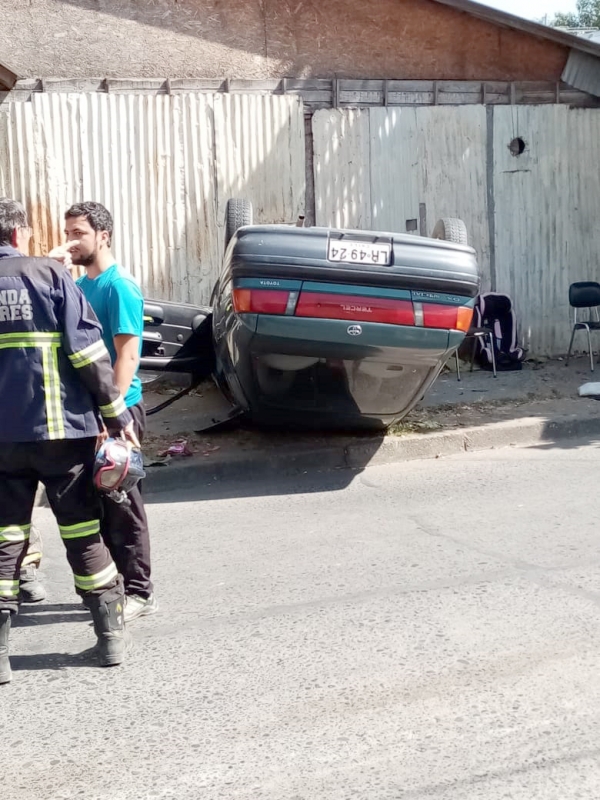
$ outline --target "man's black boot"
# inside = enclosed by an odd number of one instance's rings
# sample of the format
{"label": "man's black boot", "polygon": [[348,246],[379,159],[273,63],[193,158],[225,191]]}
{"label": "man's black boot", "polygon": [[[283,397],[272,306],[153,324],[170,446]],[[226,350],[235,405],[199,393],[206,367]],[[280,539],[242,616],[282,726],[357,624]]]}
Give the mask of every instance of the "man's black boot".
{"label": "man's black boot", "polygon": [[125,630],[124,617],[124,596],[122,586],[108,591],[100,596],[90,595],[86,596],[86,604],[91,612],[95,631],[98,641],[97,647],[99,658],[100,666],[104,667],[120,665],[124,659],[126,647],[128,640]]}

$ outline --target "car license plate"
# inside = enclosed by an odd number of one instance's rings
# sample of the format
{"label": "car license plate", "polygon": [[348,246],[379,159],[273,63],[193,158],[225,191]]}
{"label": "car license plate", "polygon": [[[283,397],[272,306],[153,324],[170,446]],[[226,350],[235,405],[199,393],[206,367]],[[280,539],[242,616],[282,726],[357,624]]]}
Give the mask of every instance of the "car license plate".
{"label": "car license plate", "polygon": [[329,261],[371,265],[389,265],[391,258],[391,244],[387,243],[373,243],[357,241],[329,240],[327,257]]}

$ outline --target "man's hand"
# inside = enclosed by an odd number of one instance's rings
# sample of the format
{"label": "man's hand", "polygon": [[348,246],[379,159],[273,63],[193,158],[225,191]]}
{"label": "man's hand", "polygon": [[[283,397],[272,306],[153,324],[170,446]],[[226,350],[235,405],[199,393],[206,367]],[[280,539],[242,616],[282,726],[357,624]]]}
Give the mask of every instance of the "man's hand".
{"label": "man's hand", "polygon": [[71,249],[76,247],[80,244],[79,240],[73,240],[54,248],[48,253],[48,257],[57,261],[70,269],[73,267],[71,253]]}
{"label": "man's hand", "polygon": [[102,432],[97,436],[96,445],[96,451],[98,451],[102,445],[106,440],[109,436],[108,431],[104,425]]}
{"label": "man's hand", "polygon": [[134,447],[141,450],[141,445],[135,433],[132,420],[123,430],[123,435],[127,442],[128,442]]}
{"label": "man's hand", "polygon": [[[136,435],[133,425],[133,420],[118,434],[114,433],[111,435],[119,437],[120,436],[132,447],[139,449],[141,449],[141,445]],[[98,451],[102,445],[110,435],[105,426],[104,426],[102,432],[97,436],[96,445],[96,451]]]}

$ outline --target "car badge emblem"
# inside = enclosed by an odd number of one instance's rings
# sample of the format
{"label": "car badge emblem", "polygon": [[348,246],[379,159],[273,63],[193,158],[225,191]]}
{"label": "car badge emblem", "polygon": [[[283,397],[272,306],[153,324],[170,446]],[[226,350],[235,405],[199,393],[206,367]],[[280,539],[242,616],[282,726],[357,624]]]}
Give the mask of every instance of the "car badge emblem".
{"label": "car badge emblem", "polygon": [[347,333],[351,336],[358,336],[362,334],[362,327],[359,325],[350,325],[347,329]]}

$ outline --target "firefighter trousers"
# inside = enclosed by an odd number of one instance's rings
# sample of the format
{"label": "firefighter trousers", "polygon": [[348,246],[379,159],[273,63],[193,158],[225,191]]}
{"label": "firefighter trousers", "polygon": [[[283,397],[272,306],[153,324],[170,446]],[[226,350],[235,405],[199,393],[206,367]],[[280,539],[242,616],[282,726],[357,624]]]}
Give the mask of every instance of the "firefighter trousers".
{"label": "firefighter trousers", "polygon": [[19,573],[28,549],[32,514],[38,482],[45,484],[49,504],[55,516],[73,574],[76,592],[81,596],[92,595],[101,596],[121,585],[121,578],[100,533],[100,505],[93,483],[93,468],[95,456],[96,439],[87,437],[79,439],[0,444],[0,609],[16,613],[18,607]]}

